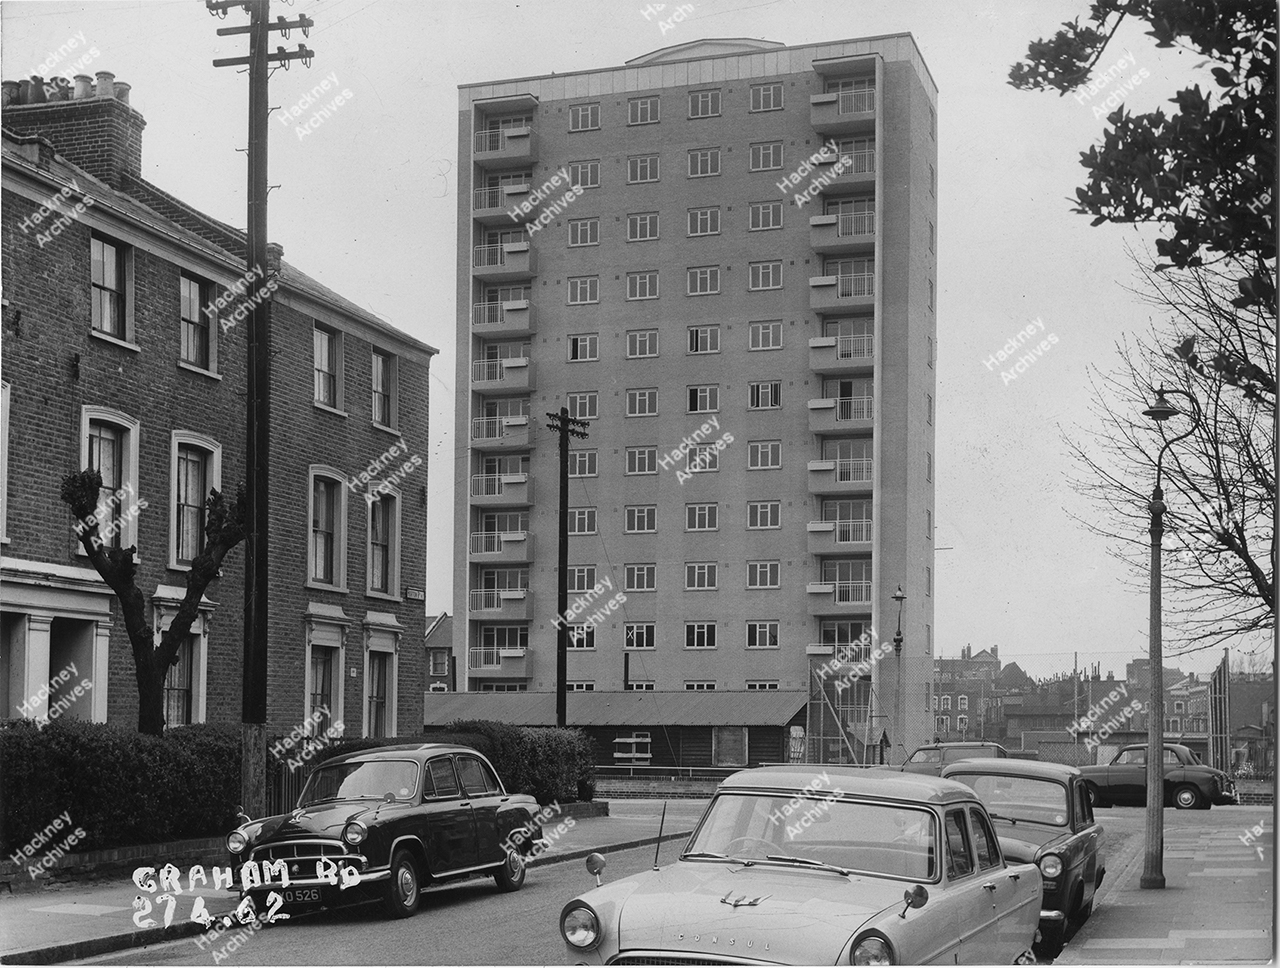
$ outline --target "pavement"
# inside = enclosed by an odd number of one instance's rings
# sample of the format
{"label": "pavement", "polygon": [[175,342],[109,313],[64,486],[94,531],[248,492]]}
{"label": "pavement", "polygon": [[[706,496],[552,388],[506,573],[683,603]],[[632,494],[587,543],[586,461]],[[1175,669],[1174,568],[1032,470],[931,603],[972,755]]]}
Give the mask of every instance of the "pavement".
{"label": "pavement", "polygon": [[[1116,857],[1107,861],[1107,875],[1095,900],[1094,911],[1053,964],[1260,964],[1276,959],[1273,906],[1276,886],[1274,810],[1268,806],[1225,806],[1207,812],[1166,810],[1163,863],[1164,889],[1144,889],[1139,885],[1145,862],[1145,839],[1140,831]],[[1096,816],[1106,827],[1111,810],[1100,810]]]}
{"label": "pavement", "polygon": [[[231,912],[239,901],[236,892],[200,887],[187,892],[185,868],[183,893],[175,898],[171,914],[166,916],[167,904],[156,904],[156,894],[146,896],[154,906],[147,916],[157,922],[156,927],[135,928],[133,901],[141,893],[128,877],[65,886],[36,893],[23,893],[0,896],[0,964],[54,964],[204,933],[202,926],[189,920],[198,895],[206,911],[214,917]],[[609,816],[578,819],[531,863],[531,867],[580,860],[595,850],[606,854],[648,844],[657,845],[663,800],[611,800]],[[662,842],[687,838],[706,805],[706,800],[668,800]],[[550,838],[556,823],[544,824],[544,835]],[[162,858],[154,866],[163,866]]]}

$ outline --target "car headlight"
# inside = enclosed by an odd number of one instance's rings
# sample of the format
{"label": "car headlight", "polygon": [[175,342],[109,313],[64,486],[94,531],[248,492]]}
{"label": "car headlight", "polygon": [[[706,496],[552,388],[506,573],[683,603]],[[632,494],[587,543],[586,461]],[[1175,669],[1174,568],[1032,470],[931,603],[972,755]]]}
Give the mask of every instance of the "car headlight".
{"label": "car headlight", "polygon": [[240,854],[248,847],[248,839],[242,831],[238,829],[228,834],[226,841],[226,845],[229,851],[234,854]]}
{"label": "car headlight", "polygon": [[368,829],[363,823],[357,820],[352,820],[343,828],[342,837],[345,842],[354,846],[364,842],[368,834]]}
{"label": "car headlight", "polygon": [[852,965],[881,966],[894,965],[893,949],[887,940],[878,936],[868,936],[855,943],[851,952],[850,961]]}
{"label": "car headlight", "polygon": [[1061,875],[1063,869],[1061,860],[1058,856],[1050,854],[1042,858],[1039,863],[1042,874],[1045,878],[1056,878]]}
{"label": "car headlight", "polygon": [[598,917],[591,908],[584,906],[574,906],[563,913],[561,921],[561,931],[567,943],[576,948],[589,949],[598,944],[601,936]]}

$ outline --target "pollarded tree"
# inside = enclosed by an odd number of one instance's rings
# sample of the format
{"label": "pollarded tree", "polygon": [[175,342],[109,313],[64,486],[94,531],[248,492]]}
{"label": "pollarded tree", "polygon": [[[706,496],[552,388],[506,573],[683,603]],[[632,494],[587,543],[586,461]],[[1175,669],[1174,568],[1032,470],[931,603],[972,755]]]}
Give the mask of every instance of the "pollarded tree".
{"label": "pollarded tree", "polygon": [[[1170,590],[1170,613],[1180,617],[1186,652],[1275,627],[1274,563],[1277,547],[1272,514],[1276,499],[1275,455],[1276,383],[1264,369],[1277,350],[1274,321],[1266,308],[1233,306],[1235,266],[1160,272],[1145,267],[1135,258],[1146,278],[1142,296],[1160,309],[1167,322],[1154,324],[1148,336],[1124,340],[1120,347],[1121,367],[1107,374],[1093,372],[1094,414],[1101,426],[1087,437],[1066,440],[1081,469],[1072,486],[1094,503],[1100,513],[1085,525],[1113,542],[1113,554],[1131,565],[1135,586],[1145,590],[1149,575],[1148,500],[1162,439],[1143,414],[1157,385],[1186,390],[1199,401],[1203,420],[1193,435],[1169,448],[1162,463],[1166,505],[1164,579]],[[1238,379],[1200,361],[1200,357],[1233,359],[1247,378]],[[1169,397],[1184,413],[1168,431],[1171,436],[1188,428],[1191,409],[1183,397]]]}
{"label": "pollarded tree", "polygon": [[133,654],[139,696],[138,731],[159,736],[164,730],[164,684],[169,668],[177,662],[181,643],[185,641],[198,614],[201,599],[210,582],[217,577],[225,555],[246,538],[246,502],[242,486],[233,505],[228,506],[221,492],[212,488],[206,503],[204,547],[191,563],[187,576],[187,590],[177,612],[156,646],[153,628],[148,624],[145,599],[136,582],[135,548],[110,548],[102,539],[98,517],[102,480],[98,471],[91,468],[65,477],[61,483],[61,499],[70,508],[75,519],[74,530],[93,567],[118,597]]}
{"label": "pollarded tree", "polygon": [[1166,265],[1187,270],[1223,258],[1242,269],[1232,300],[1237,307],[1261,306],[1276,314],[1275,231],[1276,8],[1271,0],[1215,0],[1209,3],[1180,0],[1100,0],[1091,4],[1088,23],[1070,22],[1051,39],[1030,43],[1026,61],[1012,66],[1009,83],[1022,90],[1057,89],[1063,96],[1086,85],[1122,21],[1129,16],[1146,22],[1158,48],[1181,47],[1211,61],[1212,90],[1204,94],[1199,84],[1175,93],[1176,111],[1131,115],[1121,106],[1108,116],[1102,144],[1082,153],[1082,165],[1089,172],[1084,186],[1077,189],[1077,212],[1094,216],[1094,223],[1157,223],[1167,230],[1155,245]]}

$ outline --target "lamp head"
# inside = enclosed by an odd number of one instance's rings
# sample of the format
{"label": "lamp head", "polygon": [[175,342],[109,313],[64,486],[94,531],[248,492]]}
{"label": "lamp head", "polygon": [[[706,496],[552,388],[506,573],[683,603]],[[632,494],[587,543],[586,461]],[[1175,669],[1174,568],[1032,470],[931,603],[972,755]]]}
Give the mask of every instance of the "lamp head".
{"label": "lamp head", "polygon": [[900,584],[892,596],[892,599],[900,604],[904,602],[906,597]]}
{"label": "lamp head", "polygon": [[1161,423],[1181,412],[1169,403],[1165,396],[1164,388],[1160,387],[1156,392],[1156,398],[1149,408],[1143,411],[1143,415],[1148,417],[1156,422]]}

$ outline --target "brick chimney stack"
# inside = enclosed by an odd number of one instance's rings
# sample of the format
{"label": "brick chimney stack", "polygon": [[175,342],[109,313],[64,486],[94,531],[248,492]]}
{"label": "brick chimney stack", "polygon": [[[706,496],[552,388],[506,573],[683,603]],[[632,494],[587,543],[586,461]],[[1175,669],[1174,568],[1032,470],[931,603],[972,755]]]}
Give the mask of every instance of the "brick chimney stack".
{"label": "brick chimney stack", "polygon": [[96,74],[96,83],[86,75],[78,75],[73,89],[60,78],[47,85],[42,77],[33,76],[29,81],[4,81],[0,117],[4,129],[18,135],[38,135],[47,139],[64,158],[119,191],[128,178],[141,178],[142,134],[146,121],[128,102],[130,84],[115,81],[112,73],[103,71]]}

